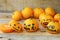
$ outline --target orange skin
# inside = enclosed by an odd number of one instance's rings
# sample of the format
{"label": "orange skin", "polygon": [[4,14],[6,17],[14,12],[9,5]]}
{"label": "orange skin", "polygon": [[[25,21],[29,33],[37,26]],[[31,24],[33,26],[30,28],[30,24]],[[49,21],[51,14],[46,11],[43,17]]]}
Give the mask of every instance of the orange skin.
{"label": "orange skin", "polygon": [[13,13],[12,18],[12,19],[18,21],[22,19],[22,13],[19,11],[17,10]]}
{"label": "orange skin", "polygon": [[50,34],[55,34],[60,33],[60,26],[58,22],[50,22],[47,26],[47,32],[52,33]]}
{"label": "orange skin", "polygon": [[25,7],[22,11],[22,15],[24,19],[25,19],[29,18],[33,16],[33,12],[32,8],[28,7]]}
{"label": "orange skin", "polygon": [[22,32],[22,25],[20,24],[16,24],[16,26],[11,26],[15,32]]}
{"label": "orange skin", "polygon": [[45,14],[41,14],[39,17],[40,22],[43,27],[46,28],[48,23],[52,21],[53,21],[53,17],[49,15]]}
{"label": "orange skin", "polygon": [[52,7],[49,7],[45,8],[45,13],[52,16],[53,18],[55,14],[55,13],[54,9],[50,8]]}
{"label": "orange skin", "polygon": [[59,23],[60,25],[60,21],[59,19]]}
{"label": "orange skin", "polygon": [[8,26],[10,25],[5,24],[1,24],[0,27],[0,31],[2,31],[4,33],[10,33],[14,31],[12,28],[13,27]]}
{"label": "orange skin", "polygon": [[29,32],[34,32],[38,30],[38,23],[35,19],[31,18],[30,18],[24,21],[24,29]]}
{"label": "orange skin", "polygon": [[10,27],[11,26],[15,32],[22,32],[22,25],[17,21],[11,20],[9,23]]}
{"label": "orange skin", "polygon": [[34,11],[34,18],[39,18],[39,15],[45,12],[42,8],[35,8]]}
{"label": "orange skin", "polygon": [[60,14],[56,14],[54,17],[55,21],[59,22],[60,18]]}

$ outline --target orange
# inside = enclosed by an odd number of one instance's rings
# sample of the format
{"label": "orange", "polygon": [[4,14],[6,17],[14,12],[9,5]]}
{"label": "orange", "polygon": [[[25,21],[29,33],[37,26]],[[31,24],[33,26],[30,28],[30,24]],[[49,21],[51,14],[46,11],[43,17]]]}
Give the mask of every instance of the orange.
{"label": "orange", "polygon": [[42,8],[35,8],[34,11],[34,16],[35,18],[39,18],[39,15],[45,12],[44,11]]}
{"label": "orange", "polygon": [[39,15],[39,19],[40,19],[45,15],[47,14],[43,13]]}
{"label": "orange", "polygon": [[58,21],[60,20],[60,14],[56,14],[54,17],[55,20]]}
{"label": "orange", "polygon": [[47,26],[47,32],[52,33],[50,34],[55,34],[60,32],[60,26],[58,22],[50,22]]}
{"label": "orange", "polygon": [[59,19],[59,23],[60,25],[60,21]]}
{"label": "orange", "polygon": [[46,7],[48,8],[45,8],[45,13],[52,16],[52,18],[55,14],[55,12],[53,8],[49,7]]}
{"label": "orange", "polygon": [[5,33],[9,33],[13,32],[12,26],[11,28],[9,25],[5,24],[1,24],[0,27],[0,31],[1,31]]}
{"label": "orange", "polygon": [[16,12],[15,10],[12,16],[12,19],[18,21],[22,19],[22,13],[20,11],[16,10]]}
{"label": "orange", "polygon": [[12,20],[12,21],[9,22],[9,25],[12,27],[15,32],[22,32],[22,25],[17,21]]}
{"label": "orange", "polygon": [[24,29],[29,32],[32,32],[37,31],[39,26],[37,21],[35,19],[31,18],[30,18],[24,21]]}
{"label": "orange", "polygon": [[22,11],[23,18],[26,19],[32,16],[33,15],[33,11],[32,8],[29,7],[25,7]]}
{"label": "orange", "polygon": [[39,17],[40,22],[43,27],[47,27],[47,24],[51,21],[53,21],[53,17],[49,15],[45,14],[41,14]]}

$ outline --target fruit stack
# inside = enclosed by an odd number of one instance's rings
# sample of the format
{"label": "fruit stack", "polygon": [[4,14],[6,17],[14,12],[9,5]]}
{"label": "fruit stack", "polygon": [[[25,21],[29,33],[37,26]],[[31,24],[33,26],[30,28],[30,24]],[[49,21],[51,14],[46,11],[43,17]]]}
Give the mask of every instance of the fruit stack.
{"label": "fruit stack", "polygon": [[[0,24],[0,31],[4,32],[5,33],[18,32],[22,32],[24,28],[27,32],[36,32],[39,28],[40,30],[39,24],[41,24],[43,28],[46,28],[46,30],[48,33],[55,34],[60,33],[60,14],[55,12],[55,10],[50,7],[44,8],[46,9],[40,8],[35,8],[33,9],[29,7],[25,7],[22,11],[17,10],[13,12],[12,16],[12,20],[7,24]],[[22,20],[24,20],[24,25],[22,26],[23,25],[18,22]],[[36,19],[39,19],[39,23],[38,23]]]}

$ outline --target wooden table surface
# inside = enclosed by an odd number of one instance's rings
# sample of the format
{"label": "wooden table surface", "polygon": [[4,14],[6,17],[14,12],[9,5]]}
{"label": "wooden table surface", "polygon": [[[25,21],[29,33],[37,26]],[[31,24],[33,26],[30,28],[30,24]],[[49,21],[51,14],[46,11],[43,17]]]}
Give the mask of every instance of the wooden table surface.
{"label": "wooden table surface", "polygon": [[[41,32],[41,30],[37,30],[39,31],[31,33],[24,31],[20,33],[4,33],[0,32],[0,40],[9,40],[7,39],[16,40],[60,40],[60,34],[53,34],[55,35],[50,34],[47,32]],[[0,19],[0,24],[4,23],[8,23],[11,19],[11,15],[13,14],[5,14],[7,13],[3,14],[1,12],[0,16],[1,14]],[[19,22],[22,24],[23,25],[24,20],[23,20]],[[7,16],[8,16],[8,17],[7,18]],[[36,20],[37,20],[37,19],[36,18]],[[40,26],[39,25],[39,27],[40,27]],[[2,38],[1,39],[1,37],[2,37]]]}

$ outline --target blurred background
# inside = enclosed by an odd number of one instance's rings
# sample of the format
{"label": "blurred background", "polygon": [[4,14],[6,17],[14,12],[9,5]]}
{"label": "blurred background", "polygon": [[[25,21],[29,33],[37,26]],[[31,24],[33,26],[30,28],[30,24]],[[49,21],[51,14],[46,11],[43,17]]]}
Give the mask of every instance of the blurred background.
{"label": "blurred background", "polygon": [[0,12],[11,12],[18,9],[18,10],[22,10],[24,7],[29,6],[33,8],[38,7],[45,8],[49,6],[55,9],[57,11],[55,12],[60,12],[60,0],[0,0]]}

